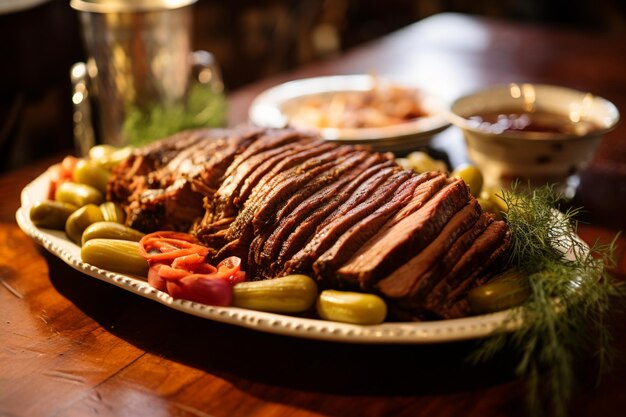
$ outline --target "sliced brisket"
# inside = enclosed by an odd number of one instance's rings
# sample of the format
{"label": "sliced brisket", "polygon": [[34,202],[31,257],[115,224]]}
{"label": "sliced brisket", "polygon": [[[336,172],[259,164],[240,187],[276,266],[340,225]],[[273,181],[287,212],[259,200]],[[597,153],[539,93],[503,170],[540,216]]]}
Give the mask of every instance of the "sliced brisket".
{"label": "sliced brisket", "polygon": [[354,167],[339,178],[303,201],[290,213],[281,219],[279,224],[275,227],[271,234],[264,244],[262,258],[276,260],[280,264],[281,260],[277,259],[284,242],[292,236],[292,232],[306,222],[310,223],[320,207],[327,207],[332,204],[332,199],[339,200],[338,197],[345,196],[349,191],[346,185],[352,183],[355,178],[362,177],[362,174],[368,171],[372,172],[371,167],[374,166],[380,169],[384,168],[382,161],[390,162],[383,157],[382,154],[374,154],[368,156],[366,160]]}
{"label": "sliced brisket", "polygon": [[294,130],[271,130],[245,127],[231,130],[198,130],[181,133],[137,150],[115,170],[108,188],[108,197],[122,205],[128,214],[128,224],[146,232],[168,229],[193,231],[201,242],[210,247],[209,262],[216,262],[228,256],[239,256],[250,279],[264,279],[291,273],[311,274],[325,287],[355,289],[378,293],[386,299],[396,318],[457,317],[468,314],[467,291],[487,280],[503,260],[510,247],[510,233],[507,224],[483,212],[463,181],[449,178],[443,173],[431,172],[420,175],[402,169],[394,163],[392,155],[376,153],[364,147],[334,144]]}
{"label": "sliced brisket", "polygon": [[280,175],[274,183],[254,215],[253,224],[256,230],[260,230],[265,224],[274,220],[279,220],[285,210],[293,208],[305,198],[324,185],[338,178],[348,167],[365,158],[363,153],[348,147],[340,147],[319,157],[321,164],[317,166],[305,163],[302,168],[293,169],[293,172]]}
{"label": "sliced brisket", "polygon": [[234,203],[240,208],[244,206],[250,201],[254,201],[260,193],[262,196],[267,191],[266,184],[273,180],[278,175],[292,168],[297,167],[318,156],[335,149],[334,145],[320,141],[297,145],[291,150],[285,154],[278,155],[267,160],[253,173],[248,177],[244,183],[238,196],[234,198]]}
{"label": "sliced brisket", "polygon": [[331,247],[340,236],[356,223],[373,212],[390,199],[400,186],[412,176],[411,172],[402,170],[395,173],[371,192],[368,197],[357,205],[346,211],[340,216],[336,216],[330,221],[326,221],[320,226],[311,240],[287,263],[289,268],[297,268],[299,272],[311,271],[312,264],[327,250]]}
{"label": "sliced brisket", "polygon": [[[359,172],[372,165],[373,160],[368,152],[360,152],[344,157],[344,161],[337,160],[338,164],[331,170],[319,175],[291,196],[277,211],[274,220],[279,224],[273,224],[263,230],[263,234],[267,236],[256,255],[256,262],[268,261],[274,259],[283,240],[293,228],[296,222],[318,205],[329,195],[329,190],[336,190],[338,186],[346,183],[345,177],[350,173]],[[255,239],[261,239],[261,233]]]}
{"label": "sliced brisket", "polygon": [[483,212],[475,223],[457,239],[435,266],[427,271],[422,278],[417,281],[417,285],[411,291],[411,296],[414,302],[425,303],[426,298],[431,294],[438,293],[438,288],[446,284],[444,278],[449,273],[459,260],[467,251],[475,241],[494,220],[492,215]]}
{"label": "sliced brisket", "polygon": [[[267,239],[275,230],[279,222],[301,202],[318,191],[326,185],[340,179],[344,173],[353,168],[367,158],[367,153],[360,151],[347,154],[307,172],[302,175],[292,177],[298,187],[294,193],[287,193],[277,188],[276,196],[272,202],[265,202],[262,208],[256,213],[253,222],[255,229],[255,236],[251,244],[248,264],[253,274],[262,276],[266,274],[256,273],[256,267],[262,268],[269,273],[271,272],[270,265],[273,259],[263,253],[263,247]],[[283,196],[287,196],[286,201],[282,201]]]}
{"label": "sliced brisket", "polygon": [[418,253],[432,241],[455,213],[467,204],[470,197],[467,186],[460,178],[453,181],[441,190],[419,209],[390,227],[378,233],[354,254],[351,259],[338,270],[339,279],[344,279],[354,282],[359,282],[362,288],[369,288],[373,285],[375,280],[385,276]]}
{"label": "sliced brisket", "polygon": [[401,265],[386,277],[377,283],[376,288],[388,298],[401,298],[409,296],[420,282],[426,272],[433,269],[438,262],[443,258],[460,235],[472,227],[480,215],[480,207],[474,198],[462,209],[455,214],[431,243],[411,259]]}
{"label": "sliced brisket", "polygon": [[[510,232],[506,224],[502,221],[494,221],[476,241],[472,248],[468,251],[457,265],[452,272],[457,272],[456,276],[445,281],[447,284],[445,288],[447,293],[445,298],[445,302],[437,306],[431,304],[429,307],[434,311],[438,309],[441,316],[447,318],[455,318],[454,307],[460,300],[464,299],[468,291],[472,288],[485,282],[489,276],[488,271],[495,271],[492,267],[496,263],[504,259],[503,255],[507,253],[510,248]],[[460,270],[459,265],[463,263],[464,257],[467,261],[465,266],[472,269]]]}
{"label": "sliced brisket", "polygon": [[460,298],[465,296],[468,290],[476,284],[477,279],[481,277],[483,272],[509,250],[509,233],[505,223],[501,221],[492,221],[467,249],[448,273],[442,276],[439,283],[427,295],[425,301],[421,304],[425,310],[432,312],[440,317],[447,318],[451,317],[451,308]]}
{"label": "sliced brisket", "polygon": [[[398,169],[389,160],[385,160],[376,164],[359,173],[358,170],[353,171],[357,177],[347,176],[346,184],[341,184],[336,188],[332,187],[322,194],[322,200],[310,211],[306,211],[307,206],[303,206],[298,215],[304,217],[282,244],[276,263],[284,266],[280,271],[281,275],[298,271],[302,272],[298,256],[294,256],[312,237],[323,221],[341,205],[354,194],[364,195],[358,191],[366,184],[381,182]],[[375,180],[370,181],[371,177]]]}
{"label": "sliced brisket", "polygon": [[[288,156],[294,152],[294,144],[290,142],[277,147],[262,150],[258,153],[247,157],[247,159],[239,161],[236,169],[229,168],[230,173],[227,172],[223,181],[215,195],[213,207],[207,210],[211,215],[211,219],[206,219],[209,221],[230,216],[237,214],[238,211],[234,204],[236,197],[239,201],[239,192],[250,175],[255,174],[259,177],[269,171],[272,165],[272,161],[278,161]],[[304,146],[310,145],[315,146],[320,144],[319,140],[303,138],[298,144]],[[292,135],[287,137],[293,139]]]}
{"label": "sliced brisket", "polygon": [[369,215],[358,222],[338,238],[335,243],[314,262],[313,269],[318,277],[329,284],[334,284],[347,287],[358,287],[358,282],[339,281],[335,280],[335,271],[342,265],[370,238],[379,231],[383,224],[412,198],[418,186],[421,186],[440,175],[434,171],[412,177],[401,185],[392,198]]}

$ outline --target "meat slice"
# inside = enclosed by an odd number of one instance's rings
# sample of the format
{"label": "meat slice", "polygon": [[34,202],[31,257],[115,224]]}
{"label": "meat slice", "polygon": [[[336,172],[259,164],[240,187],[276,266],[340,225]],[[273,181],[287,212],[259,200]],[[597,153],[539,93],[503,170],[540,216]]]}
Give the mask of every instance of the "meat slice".
{"label": "meat slice", "polygon": [[[282,203],[278,200],[279,208],[265,213],[270,213],[272,218],[264,218],[256,231],[255,236],[250,246],[248,263],[250,270],[253,275],[265,275],[257,272],[262,270],[264,265],[268,273],[272,273],[269,267],[272,259],[268,255],[263,253],[263,246],[267,238],[272,234],[280,220],[284,218],[285,213],[290,213],[296,206],[321,188],[325,185],[338,180],[344,173],[363,161],[369,155],[362,151],[357,151],[338,158],[301,177],[302,185]],[[265,209],[271,206],[267,201],[263,207],[259,210],[255,216],[255,220],[263,214]],[[307,178],[312,176],[313,172],[324,170],[310,180],[306,182]]]}
{"label": "meat slice", "polygon": [[[316,146],[320,145],[320,140],[304,138],[300,140],[297,147],[291,142],[283,144],[277,140],[269,143],[282,146],[259,150],[257,154],[249,155],[245,160],[238,161],[236,169],[232,168],[235,162],[230,166],[222,183],[216,193],[211,207],[207,207],[207,212],[212,216],[205,221],[208,223],[223,218],[235,215],[238,211],[234,203],[235,199],[239,200],[239,192],[250,175],[256,174],[257,178],[263,174],[267,173],[272,166],[272,162],[278,161],[288,156],[301,146]],[[287,142],[287,138],[294,140],[297,136],[292,137],[291,135],[282,139]]]}
{"label": "meat slice", "polygon": [[359,282],[335,281],[335,271],[342,265],[370,238],[379,231],[383,224],[411,199],[415,194],[417,187],[430,188],[426,183],[441,175],[435,172],[428,172],[414,177],[403,183],[390,200],[381,206],[371,214],[358,222],[338,238],[336,242],[314,262],[313,269],[318,277],[325,282],[347,287],[357,287]]}
{"label": "meat slice", "polygon": [[227,179],[240,167],[240,165],[250,158],[263,152],[283,146],[296,143],[301,143],[309,139],[319,139],[312,136],[308,137],[302,133],[291,129],[287,129],[285,130],[266,130],[249,146],[234,159],[233,162],[225,173],[224,178]]}
{"label": "meat slice", "polygon": [[[459,304],[466,296],[468,291],[475,286],[484,283],[490,275],[488,271],[495,272],[494,264],[503,260],[510,247],[510,231],[504,221],[494,221],[475,242],[471,249],[467,251],[449,275],[444,281],[445,302],[436,304],[431,301],[427,306],[433,311],[445,318],[455,318],[465,314],[463,304]],[[431,297],[429,301],[435,298]]]}
{"label": "meat slice", "polygon": [[320,226],[311,240],[288,263],[287,268],[297,268],[300,272],[311,271],[312,264],[327,250],[331,247],[336,240],[346,231],[356,223],[373,212],[388,200],[397,191],[399,187],[411,177],[413,173],[403,170],[393,174],[383,183],[376,187],[369,197],[365,199],[357,205],[348,210],[340,216],[335,217],[332,221],[326,221]]}
{"label": "meat slice", "polygon": [[[212,245],[216,242],[222,242],[221,246],[228,242],[225,233],[220,233],[216,237],[215,233],[224,229],[223,225],[225,221],[229,221],[228,228],[236,218],[252,189],[261,181],[267,181],[275,176],[279,170],[300,162],[305,158],[312,157],[333,148],[330,144],[325,144],[320,140],[304,140],[304,141],[277,148],[277,152],[263,152],[260,156],[270,153],[272,154],[259,165],[249,172],[244,174],[243,183],[235,184],[229,191],[221,190],[221,199],[207,199],[205,205],[206,213],[196,232],[200,241],[208,245]],[[225,195],[230,191],[231,195]]]}
{"label": "meat slice", "polygon": [[333,167],[337,159],[347,154],[358,152],[354,147],[346,146],[334,147],[329,151],[308,160],[278,174],[273,178],[265,183],[261,183],[257,186],[258,190],[250,199],[229,228],[225,236],[228,245],[217,253],[219,259],[233,255],[232,250],[236,250],[237,254],[241,253],[241,247],[249,246],[254,237],[271,217],[278,206],[292,195],[292,193],[317,176]]}
{"label": "meat slice", "polygon": [[320,139],[306,140],[278,147],[271,150],[265,151],[238,164],[238,169],[233,171],[231,175],[227,177],[216,193],[216,198],[209,200],[206,206],[206,214],[201,225],[207,227],[212,223],[227,217],[236,216],[239,212],[241,206],[246,200],[248,194],[257,183],[268,174],[275,175],[277,165],[284,166],[297,155],[304,152],[308,155],[314,155],[329,149],[331,147],[320,147],[324,144]]}
{"label": "meat slice", "polygon": [[412,311],[414,316],[427,312],[430,317],[450,318],[453,314],[451,309],[461,298],[465,297],[468,290],[481,281],[483,276],[486,278],[485,272],[497,261],[503,259],[510,246],[510,238],[508,228],[503,221],[494,221],[490,215],[483,215],[477,224],[487,221],[487,225],[482,231],[463,252],[453,267],[446,273],[441,274],[436,285],[430,290],[419,296],[402,300],[399,304],[405,311]]}
{"label": "meat slice", "polygon": [[382,278],[388,274],[421,250],[434,239],[451,217],[469,201],[469,191],[462,179],[453,180],[418,210],[372,238],[353,255],[351,259],[338,270],[339,279],[344,279],[350,282],[359,282],[362,288],[371,288],[375,280]]}
{"label": "meat slice", "polygon": [[366,155],[364,152],[348,148],[338,148],[330,153],[326,163],[311,169],[294,170],[293,175],[285,175],[266,196],[262,205],[255,214],[253,221],[256,230],[260,230],[265,224],[274,220],[278,220],[307,197],[335,179],[357,163],[365,159]]}
{"label": "meat slice", "polygon": [[[263,237],[263,243],[255,254],[256,263],[265,260],[272,260],[276,255],[282,240],[291,230],[299,214],[305,214],[326,195],[328,195],[328,190],[337,189],[337,184],[345,184],[345,175],[367,162],[371,165],[372,159],[370,153],[360,152],[346,156],[343,161],[339,160],[334,168],[315,178],[290,197],[276,212],[275,220],[279,224],[274,224],[264,230],[255,240],[260,239],[263,234],[268,238],[269,242]],[[308,205],[301,206],[307,200]]]}
{"label": "meat slice", "polygon": [[431,243],[408,261],[402,264],[390,274],[376,284],[376,288],[388,298],[401,298],[409,296],[422,280],[427,272],[434,269],[436,264],[443,258],[460,236],[473,226],[481,214],[480,207],[474,198],[466,206],[455,214]]}
{"label": "meat slice", "polygon": [[279,174],[293,168],[305,163],[316,157],[332,150],[336,147],[332,144],[321,141],[317,141],[302,146],[300,145],[296,146],[290,151],[285,154],[281,154],[271,158],[266,161],[246,179],[240,191],[239,195],[235,197],[234,202],[238,208],[245,206],[250,200],[253,201],[257,198],[259,194],[263,194],[268,189],[263,187]]}
{"label": "meat slice", "polygon": [[333,182],[329,184],[303,201],[292,211],[281,219],[279,224],[275,227],[263,246],[263,253],[262,258],[276,260],[280,250],[284,242],[296,228],[300,226],[306,221],[310,221],[311,214],[316,213],[320,207],[326,207],[331,204],[333,200],[339,200],[338,197],[346,195],[347,188],[346,185],[351,183],[355,178],[362,177],[363,173],[368,171],[373,172],[370,168],[375,165],[380,169],[384,168],[382,161],[391,162],[384,158],[382,154],[374,154],[369,156],[361,163],[360,163]]}
{"label": "meat slice", "polygon": [[[253,217],[261,206],[263,200],[270,192],[275,191],[277,186],[285,179],[299,172],[307,171],[327,162],[337,156],[337,147],[330,144],[324,144],[297,152],[286,158],[276,165],[267,173],[257,180],[258,182],[250,192],[250,194],[235,220],[229,229],[228,234],[228,241],[240,238],[252,223]],[[338,152],[343,153],[348,152],[348,149],[344,147]],[[247,190],[242,190],[242,196]]]}
{"label": "meat slice", "polygon": [[350,170],[354,169],[357,165],[361,163],[368,157],[369,153],[364,151],[361,151],[350,154],[346,157],[336,160],[333,168],[323,174],[315,178],[293,194],[289,199],[276,210],[275,219],[280,220],[290,213],[302,202],[322,189],[329,184],[339,180],[345,174]]}
{"label": "meat slice", "polygon": [[413,303],[425,303],[426,298],[431,294],[435,294],[439,292],[441,287],[445,285],[444,277],[451,271],[459,260],[469,249],[474,242],[494,220],[494,217],[490,214],[483,212],[470,229],[466,231],[459,237],[435,266],[431,268],[417,281],[417,285],[411,290],[411,298]]}
{"label": "meat slice", "polygon": [[420,185],[416,190],[412,198],[380,229],[380,233],[383,233],[390,228],[419,209],[434,195],[442,189],[450,181],[445,173],[441,172],[430,172],[433,178],[429,181]]}
{"label": "meat slice", "polygon": [[383,181],[399,169],[390,161],[385,159],[383,162],[377,163],[361,172],[357,170],[351,171],[355,176],[347,175],[345,183],[338,183],[336,188],[331,186],[325,192],[318,194],[320,201],[307,203],[295,210],[295,214],[303,218],[282,244],[276,260],[277,265],[284,265],[280,272],[281,275],[301,271],[298,257],[294,255],[309,241],[324,219],[341,205],[355,195],[364,195],[358,191],[367,188],[367,184],[371,184]]}

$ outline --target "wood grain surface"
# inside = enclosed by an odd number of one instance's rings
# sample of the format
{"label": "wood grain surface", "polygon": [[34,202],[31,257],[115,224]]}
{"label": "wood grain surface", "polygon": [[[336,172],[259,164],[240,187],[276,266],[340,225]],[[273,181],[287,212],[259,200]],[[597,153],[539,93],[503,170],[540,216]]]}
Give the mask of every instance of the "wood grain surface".
{"label": "wood grain surface", "polygon": [[[465,360],[477,341],[420,346],[354,345],[298,339],[261,333],[190,316],[78,273],[41,248],[20,231],[14,220],[21,188],[62,156],[58,155],[0,178],[0,416],[397,416],[525,416],[523,383],[513,376],[514,357],[507,352],[485,364],[473,367]],[[381,73],[414,74],[418,79],[429,80],[450,98],[479,87],[499,82],[522,81],[554,83],[591,91],[612,100],[620,109],[626,109],[626,54],[620,51],[626,39],[615,39],[448,14],[432,17],[345,55],[254,84],[230,95],[230,118],[232,125],[245,121],[248,104],[261,90],[283,81],[307,76],[374,71]],[[580,235],[588,242],[612,239],[617,231],[624,228],[626,207],[626,129],[622,124],[603,140],[592,167],[585,173],[578,201],[587,203],[589,224],[580,227]],[[573,416],[621,416],[626,408],[626,316],[619,312],[612,321],[619,357],[613,369],[596,388],[590,359],[580,359],[582,381],[571,406]],[[447,153],[453,166],[466,159],[460,133],[451,128],[436,138],[432,150]],[[620,237],[618,277],[626,278],[626,240]]]}

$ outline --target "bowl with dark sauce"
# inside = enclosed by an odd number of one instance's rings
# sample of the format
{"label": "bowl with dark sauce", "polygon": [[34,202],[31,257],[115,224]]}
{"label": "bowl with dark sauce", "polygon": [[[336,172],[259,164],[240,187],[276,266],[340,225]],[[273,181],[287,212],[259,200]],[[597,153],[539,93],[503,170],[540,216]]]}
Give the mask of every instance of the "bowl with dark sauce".
{"label": "bowl with dark sauce", "polygon": [[450,116],[451,122],[463,131],[469,157],[483,172],[487,186],[506,186],[516,179],[538,186],[546,183],[564,185],[589,164],[603,135],[614,128],[619,119],[619,111],[610,101],[592,94],[564,87],[538,84],[508,84],[488,88],[460,98],[452,103]]}

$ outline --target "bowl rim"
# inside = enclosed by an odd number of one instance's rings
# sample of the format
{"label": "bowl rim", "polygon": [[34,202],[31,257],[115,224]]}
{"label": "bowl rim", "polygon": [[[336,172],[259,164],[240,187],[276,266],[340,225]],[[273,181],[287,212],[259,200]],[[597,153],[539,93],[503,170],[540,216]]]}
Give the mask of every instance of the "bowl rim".
{"label": "bowl rim", "polygon": [[[547,142],[552,141],[575,140],[586,140],[600,136],[612,131],[620,120],[620,114],[618,109],[615,104],[603,97],[592,93],[560,85],[536,83],[519,83],[511,82],[492,85],[485,88],[481,88],[457,98],[451,102],[448,115],[451,124],[463,130],[467,130],[491,138],[500,138],[503,140],[526,140]],[[589,94],[605,108],[610,117],[610,121],[607,126],[601,127],[593,130],[583,135],[563,133],[518,131],[508,131],[501,133],[489,132],[475,127],[470,124],[468,118],[459,114],[455,109],[460,103],[477,98],[478,96],[492,92],[505,91],[510,90],[512,85],[530,85],[536,90],[540,89],[559,90],[566,93],[584,95]]]}

